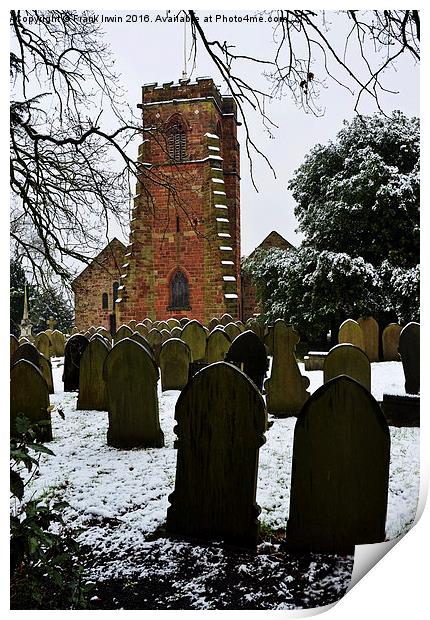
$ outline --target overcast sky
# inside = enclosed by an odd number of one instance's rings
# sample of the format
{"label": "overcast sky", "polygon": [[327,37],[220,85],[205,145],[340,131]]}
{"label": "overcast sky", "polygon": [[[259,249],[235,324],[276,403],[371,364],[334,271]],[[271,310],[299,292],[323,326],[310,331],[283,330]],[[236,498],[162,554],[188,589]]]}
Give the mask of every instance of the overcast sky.
{"label": "overcast sky", "polygon": [[[290,96],[267,103],[266,110],[279,127],[274,133],[275,138],[270,138],[257,114],[249,112],[250,125],[255,140],[268,157],[276,171],[276,179],[263,161],[255,157],[255,178],[259,192],[253,188],[243,145],[243,128],[239,128],[239,137],[242,147],[241,216],[242,254],[248,255],[271,230],[276,230],[294,244],[299,243],[301,236],[296,234],[297,223],[294,217],[294,201],[286,186],[296,168],[302,163],[307,152],[317,143],[327,143],[342,127],[343,119],[351,119],[354,115],[355,96],[332,81],[326,81],[326,88],[322,89],[318,103],[324,114],[319,117],[306,113],[295,105]],[[155,21],[157,14],[165,18],[166,12],[104,11],[105,16],[122,16],[123,22],[103,25],[131,104],[135,106],[141,99],[141,87],[144,83],[178,81],[183,71],[184,25],[177,23],[162,23]],[[263,57],[274,57],[273,24],[234,23],[226,24],[221,21],[204,24],[208,36],[235,45],[234,52]],[[384,111],[389,114],[393,109],[400,109],[408,115],[419,115],[419,72],[410,59],[406,58],[397,64],[397,71],[386,76],[385,83],[389,89],[400,91],[395,95],[385,94],[382,100]],[[191,77],[211,76],[223,94],[227,92],[217,71],[204,49],[199,49],[196,66],[192,71],[188,62],[188,72]],[[261,66],[249,64],[242,69],[257,86],[267,90],[267,83],[261,75]],[[327,19],[337,27],[335,40],[342,52],[345,31],[334,12],[328,12]],[[150,22],[144,23],[125,22],[125,16],[132,13],[137,16],[148,14]],[[370,114],[377,110],[374,103],[368,96],[360,107],[361,113]],[[353,47],[347,62],[360,71],[357,52]],[[223,13],[228,17],[246,15],[244,11],[212,11],[212,16]],[[313,68],[316,75],[323,70],[320,63]],[[197,11],[202,19],[210,13]],[[187,28],[187,39],[190,44],[190,32]]]}

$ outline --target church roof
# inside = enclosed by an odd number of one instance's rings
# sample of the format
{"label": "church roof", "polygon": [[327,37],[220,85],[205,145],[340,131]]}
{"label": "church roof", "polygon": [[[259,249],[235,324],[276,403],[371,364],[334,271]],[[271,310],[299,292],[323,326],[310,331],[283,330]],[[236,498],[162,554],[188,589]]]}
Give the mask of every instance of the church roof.
{"label": "church roof", "polygon": [[289,251],[297,249],[288,241],[281,235],[276,231],[271,231],[265,238],[253,251],[249,256],[250,258],[254,255],[257,250],[262,249],[270,249],[274,247]]}
{"label": "church roof", "polygon": [[[115,250],[125,252],[126,246],[119,240],[115,237],[110,241],[73,281],[71,285],[72,289],[80,280],[80,279],[95,267],[101,267],[106,260],[116,254]],[[118,265],[119,269],[122,265]]]}

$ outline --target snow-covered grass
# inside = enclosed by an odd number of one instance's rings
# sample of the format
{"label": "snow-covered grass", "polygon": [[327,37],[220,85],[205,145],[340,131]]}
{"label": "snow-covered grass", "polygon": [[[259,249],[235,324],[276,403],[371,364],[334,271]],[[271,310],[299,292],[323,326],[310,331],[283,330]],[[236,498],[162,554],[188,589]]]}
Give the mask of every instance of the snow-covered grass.
{"label": "snow-covered grass", "polygon": [[[144,449],[122,450],[107,446],[106,439],[108,416],[106,412],[76,410],[76,394],[62,392],[61,374],[63,359],[54,359],[53,364],[55,392],[50,401],[56,406],[52,414],[54,440],[49,445],[56,456],[42,456],[40,472],[26,492],[47,497],[62,496],[69,505],[64,515],[79,541],[91,547],[95,558],[90,574],[95,580],[155,578],[170,575],[175,585],[171,594],[189,589],[187,603],[191,608],[217,608],[217,602],[206,593],[217,574],[226,572],[226,560],[219,545],[203,546],[166,538],[162,530],[168,506],[168,496],[174,489],[176,454],[174,447],[174,408],[179,391],[159,392],[160,423],[165,437],[165,447],[160,449]],[[273,424],[266,433],[266,442],[260,450],[257,501],[261,508],[260,520],[266,528],[284,529],[288,515],[290,476],[295,419],[273,419]],[[419,428],[391,428],[391,460],[388,509],[386,531],[388,539],[396,537],[410,527],[415,515],[419,490]],[[272,578],[278,580],[283,594],[274,608],[283,609],[314,604],[318,593],[322,587],[319,581],[314,588],[310,577],[307,594],[303,592],[299,601],[294,593],[294,563],[279,562],[261,548],[259,553],[244,560],[232,571],[245,583],[248,570],[256,577],[267,575],[268,565],[272,566]],[[402,392],[403,374],[400,362],[372,364],[372,392],[379,401],[386,386],[391,392]],[[337,587],[339,596],[348,585],[352,565],[351,558],[338,558],[330,568],[330,574],[320,578],[330,581],[331,594]],[[253,598],[252,592],[243,585],[242,605],[254,604],[264,609],[264,598]],[[322,371],[305,372],[310,378],[311,393],[322,383]],[[193,579],[193,591],[186,579],[184,564],[202,568]],[[315,557],[301,573],[306,584],[306,577],[328,565],[326,561],[312,567]],[[58,408],[64,412],[65,420],[60,417]]]}

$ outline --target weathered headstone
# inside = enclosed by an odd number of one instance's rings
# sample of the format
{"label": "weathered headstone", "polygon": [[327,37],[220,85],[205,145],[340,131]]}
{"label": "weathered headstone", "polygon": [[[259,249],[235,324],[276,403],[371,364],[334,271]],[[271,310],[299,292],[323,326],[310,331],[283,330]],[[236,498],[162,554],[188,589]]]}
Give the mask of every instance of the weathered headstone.
{"label": "weathered headstone", "polygon": [[183,327],[188,324],[189,321],[190,323],[190,319],[187,317],[182,317],[179,319],[181,327]]}
{"label": "weathered headstone", "polygon": [[11,334],[10,335],[10,355],[12,358],[12,354],[13,355],[20,345],[19,346],[19,342],[15,335]]}
{"label": "weathered headstone", "polygon": [[254,319],[248,322],[247,323],[246,329],[249,329],[255,333],[262,341],[263,343],[264,339],[264,336],[265,326]]}
{"label": "weathered headstone", "polygon": [[280,417],[297,415],[309,396],[306,389],[309,385],[309,379],[301,375],[295,355],[295,349],[300,339],[298,333],[281,319],[276,319],[273,328],[273,358],[270,378],[266,380],[265,387],[267,394],[267,406],[268,412]]}
{"label": "weathered headstone", "polygon": [[96,333],[97,329],[95,326],[90,326],[87,331],[89,332],[90,336],[90,337]]}
{"label": "weathered headstone", "polygon": [[178,399],[175,412],[178,454],[174,492],[169,496],[170,506],[167,513],[167,530],[171,533],[205,539],[220,538],[238,545],[256,546],[259,530],[258,517],[259,509],[256,503],[256,488],[259,448],[263,444],[267,418],[264,402],[258,390],[242,372],[232,365],[220,361],[203,369],[185,386]]}
{"label": "weathered headstone", "polygon": [[129,321],[128,321],[127,325],[129,326],[133,333],[136,329],[137,321],[133,319]]}
{"label": "weathered headstone", "polygon": [[149,330],[148,331],[148,327],[143,323],[138,323],[135,328],[135,332],[136,331],[142,336],[146,338],[147,335]]}
{"label": "weathered headstone", "polygon": [[400,361],[400,356],[398,351],[399,345],[399,341],[400,333],[402,329],[400,325],[396,323],[392,323],[387,325],[383,331],[382,336],[383,357],[384,361]]}
{"label": "weathered headstone", "polygon": [[216,318],[212,318],[209,323],[208,326],[209,331],[212,332],[219,323],[219,320]]}
{"label": "weathered headstone", "polygon": [[99,326],[96,333],[97,333],[101,335],[107,340],[111,343],[112,341],[112,336],[110,332],[105,327],[101,326]]}
{"label": "weathered headstone", "polygon": [[50,337],[44,332],[41,332],[35,336],[35,341],[34,343],[39,352],[46,357],[50,358],[52,354],[52,345]]}
{"label": "weathered headstone", "polygon": [[239,320],[240,321],[235,321],[235,323],[239,328],[241,332],[243,332],[247,330],[249,328],[245,327],[245,326],[243,322]]}
{"label": "weathered headstone", "polygon": [[157,327],[157,329],[161,332],[162,330],[166,330],[170,332],[168,325],[166,321],[160,321]]}
{"label": "weathered headstone", "polygon": [[152,320],[148,318],[146,318],[141,322],[144,323],[148,330],[149,331],[152,327]]}
{"label": "weathered headstone", "polygon": [[234,321],[233,317],[230,314],[226,313],[224,314],[223,314],[219,321],[220,323],[221,324],[225,326],[229,323]]}
{"label": "weathered headstone", "polygon": [[162,337],[162,343],[163,343],[170,339],[171,337],[170,331],[164,328],[160,330],[160,333]]}
{"label": "weathered headstone", "polygon": [[375,362],[379,361],[379,326],[377,321],[372,317],[359,317],[358,323],[362,330],[364,345],[364,351],[369,359],[370,362]]}
{"label": "weathered headstone", "polygon": [[181,338],[182,332],[182,327],[178,326],[171,329],[171,337],[174,338]]}
{"label": "weathered headstone", "polygon": [[48,388],[40,370],[33,364],[27,360],[21,359],[14,364],[11,370],[10,407],[10,426],[12,435],[15,431],[15,427],[16,419],[19,415],[23,415],[33,422],[39,423],[46,420],[50,423],[41,427],[36,434],[40,441],[48,441],[52,440],[52,433],[50,408]]}
{"label": "weathered headstone", "polygon": [[193,362],[199,361],[204,359],[206,350],[206,333],[202,325],[197,320],[192,320],[183,328],[181,336],[182,340],[187,343],[191,350]]}
{"label": "weathered headstone", "polygon": [[166,322],[169,330],[171,331],[172,329],[176,327],[180,327],[180,322],[178,319],[174,318],[168,318]]}
{"label": "weathered headstone", "polygon": [[149,343],[153,351],[154,357],[158,365],[159,363],[159,359],[163,338],[160,332],[155,328],[151,328],[147,335],[146,339]]}
{"label": "weathered headstone", "polygon": [[236,323],[232,322],[231,322],[226,325],[225,324],[224,331],[230,338],[232,342],[238,335],[242,333],[240,329]]}
{"label": "weathered headstone", "polygon": [[103,377],[106,385],[108,406],[109,424],[107,439],[108,445],[120,448],[147,447],[162,447],[164,443],[164,436],[159,423],[158,400],[157,390],[158,370],[153,360],[143,346],[130,339],[126,338],[118,342],[111,350],[106,357],[103,372]]}
{"label": "weathered headstone", "polygon": [[11,366],[20,360],[24,359],[30,362],[40,369],[40,354],[36,347],[32,344],[28,342],[25,342],[19,346],[11,357],[10,362]]}
{"label": "weathered headstone", "polygon": [[235,338],[230,347],[225,358],[225,361],[232,363],[243,371],[255,384],[259,390],[262,390],[265,376],[268,369],[268,360],[265,346],[254,332],[247,330]]}
{"label": "weathered headstone", "polygon": [[64,391],[75,391],[79,389],[79,370],[81,357],[89,343],[88,339],[84,336],[80,334],[75,334],[69,338],[65,346],[64,365],[63,373]]}
{"label": "weathered headstone", "polygon": [[358,347],[364,351],[364,343],[363,332],[359,324],[355,320],[351,319],[347,319],[340,325],[338,335],[338,340],[339,344],[345,343],[352,344]]}
{"label": "weathered headstone", "polygon": [[52,365],[50,359],[46,357],[42,354],[40,354],[39,359],[39,368],[46,382],[49,394],[54,394],[54,389],[52,369]]}
{"label": "weathered headstone", "polygon": [[182,390],[188,381],[189,365],[192,360],[190,348],[186,343],[179,339],[172,338],[163,343],[160,354],[160,366],[162,391],[171,390]]}
{"label": "weathered headstone", "polygon": [[405,379],[405,392],[408,394],[420,394],[420,325],[415,322],[410,322],[401,331],[399,339],[399,351],[403,367]]}
{"label": "weathered headstone", "polygon": [[50,338],[52,345],[52,357],[64,357],[65,341],[65,337],[62,332],[58,330],[54,330],[51,335]]}
{"label": "weathered headstone", "polygon": [[110,349],[107,345],[102,337],[94,337],[89,343],[82,355],[80,362],[79,383],[79,394],[77,404],[77,410],[92,410],[107,411],[107,402],[106,387],[103,378],[103,366]]}
{"label": "weathered headstone", "polygon": [[127,325],[121,325],[116,332],[113,338],[113,341],[115,344],[124,338],[129,338],[132,334],[133,332],[131,328]]}
{"label": "weathered headstone", "polygon": [[355,545],[383,542],[385,538],[385,523],[387,507],[390,453],[390,434],[385,418],[376,400],[361,384],[346,376],[340,376],[319,388],[306,403],[299,415],[295,426],[289,515],[286,536],[287,549],[303,552],[328,553],[352,553]]}
{"label": "weathered headstone", "polygon": [[90,342],[93,340],[97,339],[101,341],[108,346],[108,350],[112,348],[112,340],[110,337],[109,339],[104,336],[100,333],[96,332],[89,340]]}
{"label": "weathered headstone", "polygon": [[344,375],[351,377],[357,381],[369,391],[371,390],[371,368],[369,360],[365,352],[353,345],[349,344],[338,344],[331,349],[325,358],[323,370],[324,374],[324,384],[337,376]]}
{"label": "weathered headstone", "polygon": [[207,339],[206,348],[205,361],[209,364],[225,360],[225,356],[231,345],[231,340],[227,334],[221,329],[215,328],[209,335]]}
{"label": "weathered headstone", "polygon": [[264,334],[263,337],[263,341],[270,356],[273,356],[274,352],[274,326],[270,325],[271,326],[267,326],[267,330]]}

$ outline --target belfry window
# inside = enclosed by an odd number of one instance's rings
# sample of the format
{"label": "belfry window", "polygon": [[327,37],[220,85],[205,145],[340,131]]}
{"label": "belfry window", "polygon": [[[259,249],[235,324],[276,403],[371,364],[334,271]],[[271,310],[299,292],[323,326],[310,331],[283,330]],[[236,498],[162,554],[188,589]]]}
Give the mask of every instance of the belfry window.
{"label": "belfry window", "polygon": [[183,162],[186,158],[186,130],[184,124],[180,120],[176,120],[168,126],[167,135],[167,149],[170,160],[178,162]]}
{"label": "belfry window", "polygon": [[102,309],[108,309],[109,304],[108,297],[108,292],[107,294],[106,292],[102,294]]}
{"label": "belfry window", "polygon": [[170,287],[170,310],[188,309],[190,308],[189,301],[189,287],[187,279],[183,272],[178,270],[174,275],[171,280]]}

